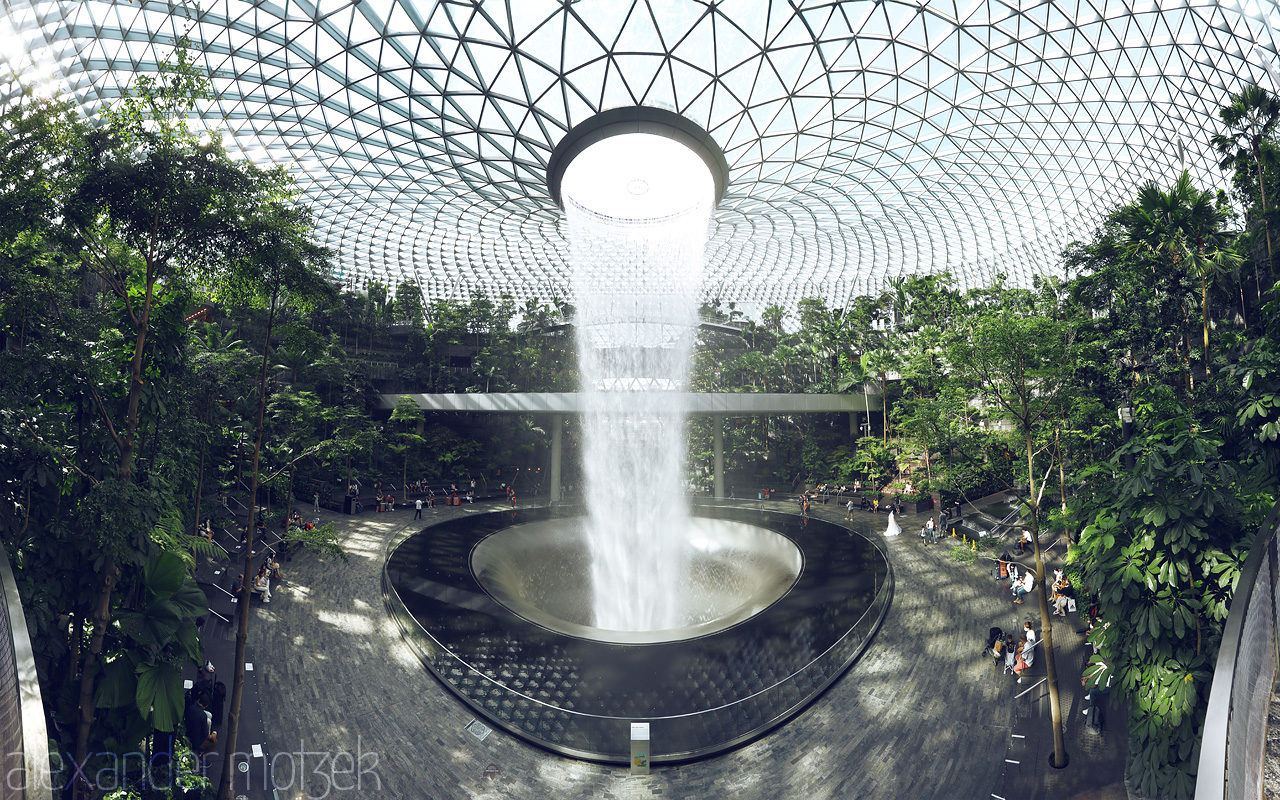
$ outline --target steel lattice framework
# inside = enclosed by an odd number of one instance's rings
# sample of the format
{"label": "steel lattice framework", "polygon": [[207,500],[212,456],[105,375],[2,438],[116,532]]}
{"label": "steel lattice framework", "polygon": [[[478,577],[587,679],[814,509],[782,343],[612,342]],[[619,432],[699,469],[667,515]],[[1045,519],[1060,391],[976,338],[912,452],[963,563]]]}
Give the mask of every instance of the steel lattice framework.
{"label": "steel lattice framework", "polygon": [[1247,82],[1275,88],[1280,16],[1275,0],[1025,0],[964,0],[921,3],[813,0],[205,0],[199,9],[171,1],[5,0],[0,32],[8,60],[42,72],[92,115],[139,71],[153,70],[185,32],[212,77],[218,98],[201,108],[202,119],[248,157],[291,164],[345,281],[418,282],[428,296],[504,290],[522,298],[565,292],[563,221],[544,184],[547,158],[566,130],[605,109],[641,104],[673,110],[710,132],[727,156],[731,180],[713,221],[704,294],[751,305],[880,291],[887,276],[949,270],[969,286],[1004,271],[1017,283],[1056,269],[1061,248],[1147,179],[1168,182],[1185,166],[1200,186],[1226,185],[1209,142],[1219,106]]}

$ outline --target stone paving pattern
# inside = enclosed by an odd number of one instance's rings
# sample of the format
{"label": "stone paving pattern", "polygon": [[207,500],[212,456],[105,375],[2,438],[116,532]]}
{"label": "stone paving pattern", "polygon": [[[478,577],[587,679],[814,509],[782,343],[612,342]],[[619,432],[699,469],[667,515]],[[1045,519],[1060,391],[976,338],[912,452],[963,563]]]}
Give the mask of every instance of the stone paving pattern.
{"label": "stone paving pattern", "polygon": [[[884,539],[885,517],[859,512],[850,526],[885,546],[898,582],[891,610],[871,646],[844,676],[791,722],[750,744],[704,761],[655,768],[649,777],[630,777],[627,769],[555,756],[497,729],[482,741],[463,728],[476,716],[434,679],[414,656],[385,610],[380,576],[389,545],[439,519],[494,509],[489,504],[424,510],[424,522],[413,522],[413,509],[351,517],[321,512],[323,521],[337,520],[349,563],[302,553],[283,565],[285,581],[273,590],[273,603],[255,608],[251,632],[269,752],[276,755],[275,778],[279,799],[314,797],[430,798],[755,798],[953,800],[957,798],[1122,797],[1123,719],[1115,711],[1103,736],[1085,733],[1079,705],[1079,654],[1082,640],[1072,619],[1054,625],[1070,763],[1066,770],[1048,770],[1052,742],[1043,688],[1015,701],[1019,686],[981,653],[989,627],[1017,628],[1036,613],[1034,604],[1014,605],[985,568],[954,563],[949,543],[926,548],[913,534],[925,517],[908,514],[902,521],[904,536]],[[341,754],[335,783],[329,766],[310,754],[300,775],[296,763],[298,751]],[[842,522],[842,507],[815,505],[815,515]]]}

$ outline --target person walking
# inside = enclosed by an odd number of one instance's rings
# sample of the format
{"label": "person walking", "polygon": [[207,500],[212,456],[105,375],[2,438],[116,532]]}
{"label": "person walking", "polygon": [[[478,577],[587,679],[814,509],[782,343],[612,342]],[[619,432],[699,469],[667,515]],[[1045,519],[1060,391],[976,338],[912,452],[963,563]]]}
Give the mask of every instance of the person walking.
{"label": "person walking", "polygon": [[415,501],[415,514],[414,519],[417,520],[422,518],[423,500],[420,498]]}
{"label": "person walking", "polygon": [[852,521],[853,517],[854,507],[854,501],[851,499],[849,499],[846,505],[846,520]]}

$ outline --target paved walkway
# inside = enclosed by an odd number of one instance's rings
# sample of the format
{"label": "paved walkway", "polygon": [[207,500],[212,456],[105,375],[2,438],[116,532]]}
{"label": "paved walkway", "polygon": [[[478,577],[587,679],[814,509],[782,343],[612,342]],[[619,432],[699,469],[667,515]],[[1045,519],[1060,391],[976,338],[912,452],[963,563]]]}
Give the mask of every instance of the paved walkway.
{"label": "paved walkway", "polygon": [[[902,520],[904,536],[883,540],[884,517],[860,513],[852,527],[884,543],[895,571],[897,589],[891,610],[871,647],[835,685],[790,723],[751,744],[708,760],[675,766],[658,766],[648,778],[631,778],[625,769],[557,757],[498,730],[481,740],[465,729],[475,715],[436,682],[402,641],[382,602],[381,571],[390,542],[421,527],[410,510],[355,518],[321,514],[338,521],[349,563],[302,554],[284,565],[285,582],[275,590],[271,605],[255,607],[251,635],[261,687],[261,705],[280,798],[353,796],[363,798],[769,798],[910,800],[1047,796],[1036,787],[1050,788],[1056,800],[1077,796],[1108,797],[1120,777],[1113,747],[1103,747],[1095,762],[1084,747],[1078,693],[1063,692],[1071,766],[1047,777],[1048,727],[1042,689],[1015,701],[1016,684],[980,654],[989,627],[1019,628],[1035,607],[1013,605],[982,568],[953,563],[949,545],[925,547],[912,535],[924,518],[909,515]],[[425,522],[492,509],[487,504],[424,511]],[[1078,663],[1064,654],[1058,658],[1063,690],[1079,686]],[[1078,647],[1078,636],[1068,623],[1056,623],[1054,633],[1058,648]],[[844,511],[833,504],[814,507],[817,516],[840,522]],[[1045,735],[1015,740],[1014,733],[1042,729]]]}

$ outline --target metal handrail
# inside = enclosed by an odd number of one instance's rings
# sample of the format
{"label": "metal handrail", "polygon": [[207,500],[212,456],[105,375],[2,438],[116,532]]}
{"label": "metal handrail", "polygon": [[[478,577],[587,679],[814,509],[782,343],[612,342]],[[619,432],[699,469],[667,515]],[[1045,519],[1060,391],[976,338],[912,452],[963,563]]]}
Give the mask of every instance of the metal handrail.
{"label": "metal handrail", "polygon": [[[1223,632],[1222,641],[1215,664],[1203,730],[1195,800],[1226,800],[1229,788],[1227,784],[1233,690],[1248,617],[1251,612],[1269,613],[1273,619],[1271,647],[1276,648],[1276,618],[1275,595],[1276,548],[1280,535],[1280,501],[1273,508],[1260,528],[1239,575]],[[1271,571],[1272,587],[1269,609],[1250,608],[1255,586],[1264,568]],[[1273,671],[1268,687],[1274,684],[1275,676]],[[1255,742],[1256,747],[1263,747],[1266,742]],[[1249,746],[1248,741],[1236,746]],[[1216,774],[1221,780],[1212,779]]]}

